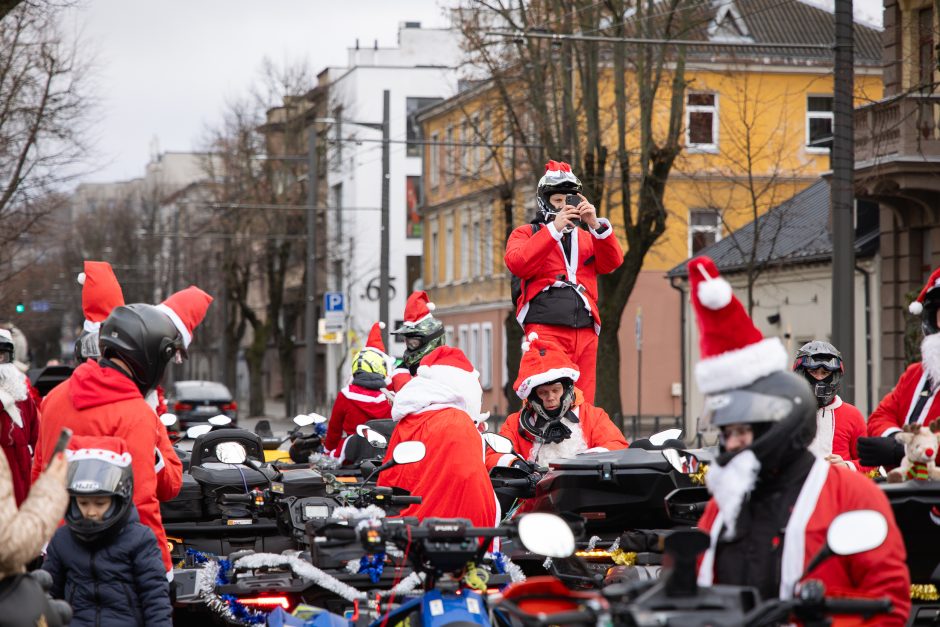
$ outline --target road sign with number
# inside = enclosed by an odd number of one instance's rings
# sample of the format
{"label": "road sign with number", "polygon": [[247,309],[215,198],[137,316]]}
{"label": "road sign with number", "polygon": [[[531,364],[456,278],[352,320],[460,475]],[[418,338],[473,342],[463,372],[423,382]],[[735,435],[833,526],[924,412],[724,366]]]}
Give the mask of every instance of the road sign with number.
{"label": "road sign with number", "polygon": [[341,332],[344,330],[346,313],[345,304],[345,298],[343,292],[326,292],[324,295],[324,320],[325,328],[328,333]]}

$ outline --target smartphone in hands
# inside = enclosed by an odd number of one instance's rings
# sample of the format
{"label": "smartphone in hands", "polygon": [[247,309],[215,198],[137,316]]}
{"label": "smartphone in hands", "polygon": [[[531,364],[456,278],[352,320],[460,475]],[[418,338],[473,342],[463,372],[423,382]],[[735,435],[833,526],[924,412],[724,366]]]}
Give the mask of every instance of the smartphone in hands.
{"label": "smartphone in hands", "polygon": [[61,453],[65,451],[72,436],[72,430],[65,427],[63,427],[49,460],[50,465],[59,453]]}

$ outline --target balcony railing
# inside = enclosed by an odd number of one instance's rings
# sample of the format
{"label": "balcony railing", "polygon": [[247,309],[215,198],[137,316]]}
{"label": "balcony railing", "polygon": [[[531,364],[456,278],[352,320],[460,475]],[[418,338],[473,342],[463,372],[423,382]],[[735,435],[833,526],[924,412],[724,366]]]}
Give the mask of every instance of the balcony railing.
{"label": "balcony railing", "polygon": [[940,157],[940,94],[906,94],[861,107],[855,110],[855,158],[857,166],[893,158],[909,158]]}

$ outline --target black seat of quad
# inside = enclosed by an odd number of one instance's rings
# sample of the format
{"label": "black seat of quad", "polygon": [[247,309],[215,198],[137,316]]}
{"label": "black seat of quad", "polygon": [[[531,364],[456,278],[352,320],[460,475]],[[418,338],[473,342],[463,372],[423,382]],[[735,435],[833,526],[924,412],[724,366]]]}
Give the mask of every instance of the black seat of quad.
{"label": "black seat of quad", "polygon": [[244,429],[234,428],[215,430],[200,436],[195,440],[191,454],[190,466],[196,466],[206,462],[218,462],[215,449],[220,442],[231,441],[240,443],[245,448],[247,457],[260,461],[264,461],[264,451],[261,439],[258,435]]}
{"label": "black seat of quad", "polygon": [[385,437],[386,439],[390,439],[395,425],[395,421],[391,419],[375,419],[367,421],[366,426],[367,426]]}

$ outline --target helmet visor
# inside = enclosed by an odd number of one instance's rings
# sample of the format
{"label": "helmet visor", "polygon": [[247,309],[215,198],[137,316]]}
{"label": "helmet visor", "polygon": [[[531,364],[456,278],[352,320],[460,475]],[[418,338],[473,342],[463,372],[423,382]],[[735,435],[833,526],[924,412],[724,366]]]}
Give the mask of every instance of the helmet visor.
{"label": "helmet visor", "polygon": [[124,469],[112,463],[95,459],[82,459],[68,463],[67,488],[70,494],[76,495],[116,494],[124,475]]}
{"label": "helmet visor", "polygon": [[790,399],[743,390],[733,390],[723,393],[706,396],[703,412],[699,419],[699,432],[713,435],[722,427],[737,424],[747,424],[777,422],[788,416],[795,405]]}

